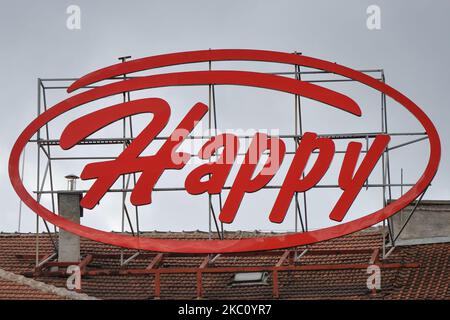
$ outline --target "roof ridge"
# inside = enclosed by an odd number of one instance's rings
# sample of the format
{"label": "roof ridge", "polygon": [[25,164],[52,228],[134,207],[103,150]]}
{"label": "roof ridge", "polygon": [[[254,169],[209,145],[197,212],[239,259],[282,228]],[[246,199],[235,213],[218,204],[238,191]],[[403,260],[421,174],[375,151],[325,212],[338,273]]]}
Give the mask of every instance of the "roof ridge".
{"label": "roof ridge", "polygon": [[67,298],[74,300],[97,300],[97,298],[84,294],[76,292],[70,291],[64,288],[59,288],[53,285],[48,284],[20,275],[10,272],[0,268],[0,278],[5,280],[14,282],[18,284],[25,285],[43,292],[48,293],[54,294],[62,297]]}
{"label": "roof ridge", "polygon": [[[290,230],[286,230],[282,231],[278,230],[252,229],[254,230],[224,230],[225,233],[234,234],[266,234],[289,233],[293,233],[296,231]],[[144,230],[139,232],[144,235],[147,234],[185,234],[190,234],[194,233],[203,234],[208,234],[208,231],[200,230],[187,230],[175,231],[153,230]],[[36,236],[36,232],[10,232],[0,231],[0,236]],[[378,234],[382,228],[381,226],[373,226],[366,229],[360,230],[352,234],[365,234],[369,233]],[[58,232],[50,232],[52,233],[44,232],[40,232],[39,236],[55,235]],[[131,232],[125,231],[126,232],[114,231],[109,231],[113,233],[126,234],[131,234]]]}

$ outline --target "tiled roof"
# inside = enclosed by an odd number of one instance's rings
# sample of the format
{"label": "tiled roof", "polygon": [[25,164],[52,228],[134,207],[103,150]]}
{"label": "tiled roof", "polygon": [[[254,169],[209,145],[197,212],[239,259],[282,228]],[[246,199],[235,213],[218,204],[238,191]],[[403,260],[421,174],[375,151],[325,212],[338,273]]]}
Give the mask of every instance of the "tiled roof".
{"label": "tiled roof", "polygon": [[28,286],[23,284],[16,283],[15,281],[0,279],[0,299],[3,300],[49,300],[49,299],[56,300],[64,299],[64,298],[52,293],[47,293],[37,289],[32,289]]}
{"label": "tiled roof", "polygon": [[67,289],[54,286],[19,275],[0,269],[0,299],[3,300],[9,299],[18,300],[62,300],[67,299],[86,300],[91,298],[87,295],[67,290]]}
{"label": "tiled roof", "polygon": [[[429,244],[397,247],[385,260],[379,261],[381,265],[392,266],[381,269],[381,290],[375,293],[369,290],[366,284],[368,276],[366,266],[371,259],[374,249],[380,249],[382,245],[382,235],[380,229],[372,229],[366,231],[309,246],[308,251],[296,262],[286,259],[281,266],[293,266],[305,268],[278,271],[278,296],[274,296],[274,275],[269,271],[269,278],[266,285],[236,286],[230,285],[235,272],[201,273],[201,298],[210,299],[271,299],[275,298],[288,299],[450,299],[450,243]],[[155,288],[157,281],[155,273],[137,274],[126,274],[125,271],[145,269],[158,254],[147,252],[140,254],[124,267],[120,267],[120,253],[123,252],[125,258],[132,256],[136,251],[122,249],[88,240],[82,238],[81,245],[82,257],[90,254],[95,256],[85,269],[87,273],[83,275],[81,292],[102,299],[154,299],[158,292]],[[0,268],[20,274],[32,275],[36,242],[36,236],[32,234],[0,234]],[[197,273],[168,273],[161,272],[159,281],[159,299],[194,299],[198,297]],[[276,265],[284,251],[248,255],[221,255],[216,258],[210,268],[266,266],[270,268]],[[164,255],[161,264],[157,267],[161,270],[168,270],[172,268],[197,268],[205,261],[205,256],[185,255]],[[164,238],[208,238],[208,233],[195,231],[178,233],[152,232],[141,235]],[[44,273],[34,275],[36,280],[60,287],[65,287],[66,278]],[[53,252],[49,234],[39,236],[39,250],[42,257]],[[255,236],[255,232],[231,232],[226,234],[226,238],[234,238]],[[3,286],[0,285],[0,298],[8,295]],[[331,266],[322,269],[312,270],[316,266]],[[272,234],[258,233],[258,236],[269,236]],[[301,252],[306,248],[294,248]],[[338,264],[342,268],[333,268]]]}

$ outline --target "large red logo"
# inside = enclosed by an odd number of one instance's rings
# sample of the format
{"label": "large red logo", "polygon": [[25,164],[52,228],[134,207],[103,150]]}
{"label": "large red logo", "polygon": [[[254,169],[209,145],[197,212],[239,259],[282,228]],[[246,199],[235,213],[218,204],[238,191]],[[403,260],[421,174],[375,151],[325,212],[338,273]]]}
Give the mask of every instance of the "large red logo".
{"label": "large red logo", "polygon": [[[28,206],[44,219],[68,231],[93,240],[129,248],[169,252],[216,253],[265,250],[304,245],[337,237],[369,227],[389,217],[405,207],[425,190],[436,173],[440,158],[440,140],[434,125],[422,110],[404,95],[384,83],[365,74],[337,64],[305,56],[260,50],[206,50],[149,57],[119,64],[90,73],[71,85],[69,92],[100,81],[125,74],[156,68],[188,63],[233,60],[274,62],[302,66],[331,72],[359,82],[383,93],[395,100],[411,113],[425,129],[430,146],[430,155],[428,163],[421,177],[413,187],[398,200],[377,211],[355,220],[319,230],[269,237],[238,240],[176,240],[135,237],[114,233],[109,233],[73,223],[55,214],[37,202],[24,187],[19,174],[19,158],[26,144],[40,128],[63,113],[95,100],[125,92],[167,86],[224,84],[256,87],[281,91],[312,99],[358,116],[362,113],[357,103],[343,94],[311,83],[270,74],[234,70],[178,72],[138,77],[97,87],[77,94],[57,104],[39,116],[22,132],[12,150],[9,165],[10,179],[17,193]],[[136,206],[150,204],[152,200],[152,191],[162,174],[167,170],[178,170],[184,167],[192,155],[176,150],[208,111],[208,107],[200,102],[194,105],[155,154],[150,156],[140,155],[168,124],[171,109],[167,102],[159,98],[145,98],[114,105],[88,114],[71,122],[62,133],[60,143],[61,149],[69,149],[98,130],[126,117],[146,113],[152,114],[152,119],[144,129],[116,159],[92,163],[85,166],[81,174],[82,179],[94,181],[80,204],[87,209],[94,208],[122,174],[141,173],[129,200]],[[218,218],[225,223],[232,223],[246,194],[258,191],[266,186],[277,173],[285,158],[286,148],[282,139],[262,133],[256,133],[252,139]],[[281,223],[295,194],[312,188],[320,181],[327,171],[335,153],[335,146],[332,139],[319,136],[312,132],[305,132],[302,137],[268,217],[272,223]],[[197,157],[214,160],[197,167],[188,174],[185,180],[185,190],[191,194],[219,194],[222,190],[238,155],[239,141],[235,135],[227,133],[212,137],[203,145]],[[387,133],[376,136],[358,166],[362,143],[352,142],[348,144],[339,174],[338,184],[342,192],[329,215],[330,219],[341,222],[388,145],[390,137]],[[269,154],[261,171],[255,171],[263,153]],[[318,154],[310,169],[305,169],[313,152]]]}

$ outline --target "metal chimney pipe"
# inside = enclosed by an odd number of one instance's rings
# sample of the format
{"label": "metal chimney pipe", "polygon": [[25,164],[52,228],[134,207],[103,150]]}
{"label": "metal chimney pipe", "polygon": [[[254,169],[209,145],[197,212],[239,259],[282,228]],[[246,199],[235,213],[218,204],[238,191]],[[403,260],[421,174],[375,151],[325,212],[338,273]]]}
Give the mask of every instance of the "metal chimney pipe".
{"label": "metal chimney pipe", "polygon": [[76,189],[76,180],[80,178],[79,177],[73,174],[71,174],[64,177],[67,179],[67,190],[70,191],[75,191]]}

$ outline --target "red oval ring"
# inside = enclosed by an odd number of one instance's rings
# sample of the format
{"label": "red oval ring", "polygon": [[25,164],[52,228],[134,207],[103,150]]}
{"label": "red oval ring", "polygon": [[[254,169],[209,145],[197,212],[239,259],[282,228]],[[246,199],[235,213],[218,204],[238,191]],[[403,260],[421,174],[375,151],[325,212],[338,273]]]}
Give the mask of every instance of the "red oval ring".
{"label": "red oval ring", "polygon": [[[192,55],[198,57],[197,61],[189,62],[200,62],[207,58],[213,61],[222,60],[248,60],[287,63],[329,71],[363,83],[381,92],[394,99],[415,116],[424,128],[428,136],[430,144],[430,157],[424,172],[416,184],[398,200],[377,211],[355,220],[335,226],[308,232],[261,238],[253,238],[238,240],[181,240],[135,237],[107,232],[76,224],[60,217],[39,204],[24,187],[19,174],[19,160],[22,150],[38,129],[60,114],[84,103],[87,98],[97,99],[111,94],[112,90],[132,91],[140,87],[130,88],[134,80],[142,85],[147,81],[153,82],[155,77],[168,75],[161,75],[129,80],[111,84],[85,92],[69,98],[59,103],[42,114],[28,125],[19,137],[12,149],[9,161],[9,174],[11,182],[16,192],[26,205],[44,219],[63,229],[89,239],[113,245],[135,249],[165,252],[194,253],[218,253],[269,250],[298,246],[326,240],[358,231],[382,221],[405,207],[425,190],[437,172],[440,159],[441,149],[439,136],[432,122],[422,110],[408,98],[391,87],[367,75],[346,67],[333,63],[309,57],[277,52],[254,50],[209,50],[165,55],[140,59],[148,63],[152,58],[159,61],[163,60],[166,66],[184,63],[179,60],[183,55]],[[121,70],[112,68],[115,72],[130,73],[123,66]],[[97,73],[97,79],[103,79],[103,75]],[[172,85],[180,85],[175,78]]]}

